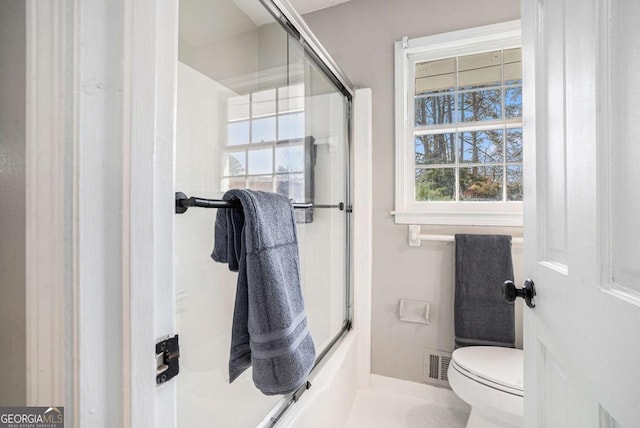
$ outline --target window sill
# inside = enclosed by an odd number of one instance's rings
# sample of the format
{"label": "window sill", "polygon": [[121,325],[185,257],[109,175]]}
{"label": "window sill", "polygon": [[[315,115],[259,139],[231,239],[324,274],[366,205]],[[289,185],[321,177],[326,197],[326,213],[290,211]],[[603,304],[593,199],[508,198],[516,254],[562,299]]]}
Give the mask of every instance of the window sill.
{"label": "window sill", "polygon": [[392,211],[391,214],[394,215],[396,224],[422,224],[445,225],[489,226],[523,227],[523,219],[522,210],[517,211],[474,212],[470,211],[465,212],[457,211],[419,212],[408,212]]}

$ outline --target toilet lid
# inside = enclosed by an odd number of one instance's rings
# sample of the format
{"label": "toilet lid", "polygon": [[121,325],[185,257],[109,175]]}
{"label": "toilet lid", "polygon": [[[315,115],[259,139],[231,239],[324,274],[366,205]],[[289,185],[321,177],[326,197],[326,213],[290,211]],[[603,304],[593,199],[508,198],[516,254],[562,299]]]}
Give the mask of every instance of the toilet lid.
{"label": "toilet lid", "polygon": [[485,346],[471,346],[457,349],[453,352],[452,359],[452,364],[459,372],[472,379],[488,386],[518,395],[523,395],[523,355],[522,350],[510,348]]}

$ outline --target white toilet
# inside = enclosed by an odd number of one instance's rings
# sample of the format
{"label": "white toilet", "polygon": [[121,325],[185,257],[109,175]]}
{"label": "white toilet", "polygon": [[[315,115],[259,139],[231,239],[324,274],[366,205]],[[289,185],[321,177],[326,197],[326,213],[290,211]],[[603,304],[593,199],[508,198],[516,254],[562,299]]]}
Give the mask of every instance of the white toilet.
{"label": "white toilet", "polygon": [[451,388],[463,400],[471,406],[471,413],[466,428],[523,427],[523,355],[522,350],[510,348],[486,346],[471,346],[457,349],[453,353],[448,370],[448,377]]}

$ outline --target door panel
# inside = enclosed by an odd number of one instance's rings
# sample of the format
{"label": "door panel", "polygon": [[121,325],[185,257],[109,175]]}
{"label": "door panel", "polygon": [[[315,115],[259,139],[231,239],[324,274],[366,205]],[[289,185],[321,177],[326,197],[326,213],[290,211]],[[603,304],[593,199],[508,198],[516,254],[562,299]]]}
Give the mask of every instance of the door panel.
{"label": "door panel", "polygon": [[543,227],[543,260],[557,265],[561,269],[566,270],[567,254],[566,167],[565,110],[565,84],[564,19],[564,0],[547,0],[540,3],[542,9],[550,11],[549,18],[541,21],[543,32],[541,61],[548,73],[547,76],[542,76],[546,87],[542,95],[544,99],[544,117],[539,118],[547,125],[543,135],[546,141],[554,142],[544,147],[544,161],[538,164],[543,179],[538,182],[542,199],[539,214]]}
{"label": "door panel", "polygon": [[538,342],[538,383],[544,387],[541,389],[539,413],[538,417],[541,427],[567,427],[568,394],[567,375],[557,359],[547,350],[543,343]]}
{"label": "door panel", "polygon": [[640,310],[637,291],[640,285],[640,237],[637,222],[640,211],[635,189],[640,182],[640,151],[632,136],[637,135],[640,113],[638,69],[640,31],[631,17],[640,13],[637,3],[620,0],[528,0],[523,2],[523,35],[525,174],[525,272],[536,282],[538,306],[525,312],[525,419],[527,427],[640,427],[640,414],[636,390],[640,380],[640,372],[635,368],[640,358]]}
{"label": "door panel", "polygon": [[637,195],[640,181],[640,169],[637,162],[640,157],[640,146],[637,142],[637,137],[640,133],[640,121],[637,114],[640,109],[640,81],[637,77],[637,67],[640,62],[640,32],[636,18],[640,15],[640,2],[610,1],[604,2],[609,11],[602,11],[610,17],[601,27],[601,36],[605,43],[602,55],[607,55],[611,62],[609,80],[610,88],[603,101],[611,108],[608,127],[610,132],[608,141],[616,143],[607,145],[610,151],[610,163],[606,166],[613,183],[609,188],[611,211],[611,240],[608,248],[612,264],[609,279],[614,287],[631,291],[633,295],[640,292],[640,284],[637,280],[640,275],[640,222],[640,198],[630,196]]}

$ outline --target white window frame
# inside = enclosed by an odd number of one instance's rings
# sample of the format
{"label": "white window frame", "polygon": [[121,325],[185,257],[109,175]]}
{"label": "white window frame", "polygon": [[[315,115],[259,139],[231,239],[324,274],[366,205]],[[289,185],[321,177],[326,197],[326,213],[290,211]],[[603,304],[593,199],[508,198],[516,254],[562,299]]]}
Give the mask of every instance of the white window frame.
{"label": "white window frame", "polygon": [[[304,177],[306,173],[303,155],[303,170],[283,173],[277,173],[276,156],[276,149],[279,143],[287,142],[287,146],[292,147],[302,147],[304,152],[306,133],[306,129],[301,137],[297,137],[289,139],[281,140],[280,136],[279,119],[282,117],[301,113],[305,116],[304,120],[306,121],[306,106],[293,108],[280,111],[280,91],[289,86],[276,86],[267,90],[273,89],[276,94],[274,101],[275,103],[275,112],[264,114],[254,115],[253,110],[253,98],[255,94],[263,91],[256,91],[248,93],[249,99],[249,111],[248,116],[237,119],[230,120],[225,117],[226,124],[244,122],[248,122],[249,126],[249,141],[245,144],[240,144],[230,145],[228,139],[228,135],[225,130],[225,144],[222,150],[225,156],[222,157],[223,162],[219,179],[220,189],[228,190],[223,184],[224,180],[244,179],[245,182],[243,188],[251,188],[249,181],[251,178],[262,177],[271,177],[271,192],[277,192],[277,181],[278,177],[300,175]],[[272,167],[270,173],[254,174],[249,174],[249,152],[262,149],[271,149],[272,153]],[[252,142],[252,124],[254,121],[263,118],[275,118],[275,139],[270,141]],[[230,175],[226,175],[224,162],[228,153],[238,153],[243,151],[245,159],[245,169],[244,174]],[[306,94],[301,97],[296,97],[306,101]],[[295,202],[305,202],[303,201],[295,200]]]}
{"label": "white window frame", "polygon": [[502,49],[521,47],[520,20],[506,22],[430,36],[412,39],[405,38],[395,43],[396,140],[395,145],[396,166],[395,189],[395,223],[400,224],[476,225],[499,226],[522,226],[522,202],[485,202],[415,201],[415,162],[413,126],[411,126],[413,115],[413,83],[409,78],[413,73],[414,63]]}

